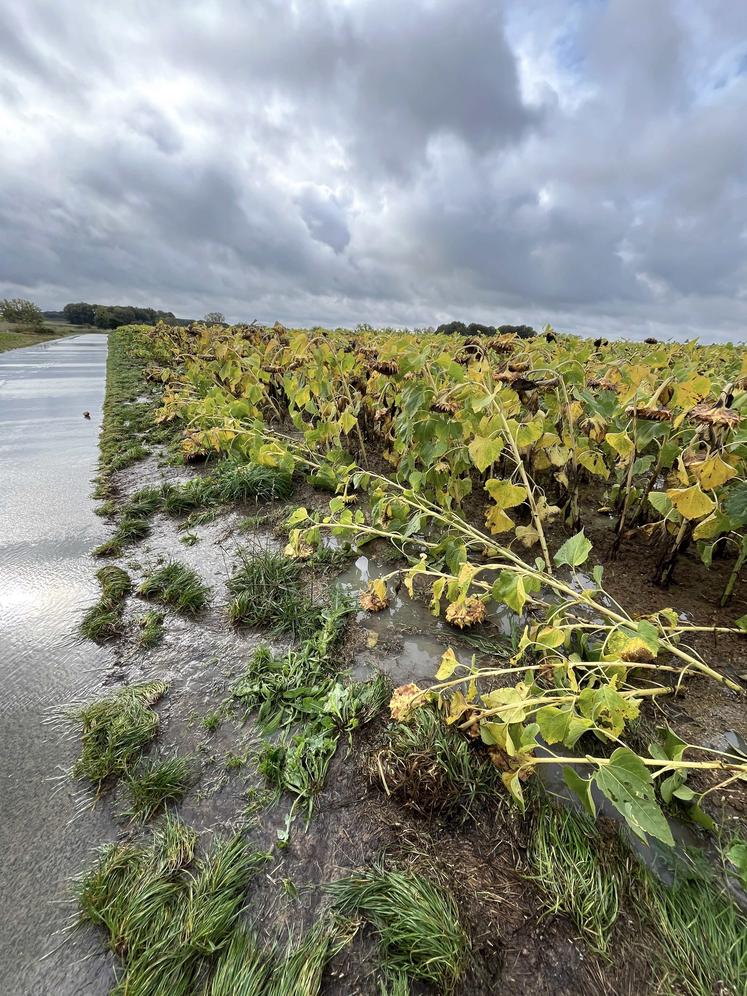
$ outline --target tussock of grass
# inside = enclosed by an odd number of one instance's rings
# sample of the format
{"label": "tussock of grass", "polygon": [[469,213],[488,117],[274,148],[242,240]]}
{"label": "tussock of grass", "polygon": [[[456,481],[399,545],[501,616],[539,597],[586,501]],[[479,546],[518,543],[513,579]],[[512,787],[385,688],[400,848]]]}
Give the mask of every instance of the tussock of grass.
{"label": "tussock of grass", "polygon": [[129,815],[134,819],[143,822],[152,818],[158,810],[170,803],[179,802],[195,778],[191,759],[177,756],[165,759],[143,760],[125,776],[131,800]]}
{"label": "tussock of grass", "polygon": [[544,804],[537,808],[529,850],[534,878],[546,895],[548,912],[563,912],[569,916],[594,950],[603,955],[607,951],[620,908],[620,896],[623,886],[619,861],[602,861],[598,831],[593,821],[571,811]]}
{"label": "tussock of grass", "polygon": [[140,646],[144,648],[151,648],[159,644],[163,637],[164,629],[163,623],[164,619],[164,614],[157,610],[149,610],[139,620],[140,631],[139,642]]}
{"label": "tussock of grass", "polygon": [[119,608],[108,608],[99,601],[87,610],[80,625],[80,631],[83,636],[98,643],[102,643],[115,638],[122,633],[122,614]]}
{"label": "tussock of grass", "polygon": [[232,688],[232,696],[250,712],[257,710],[257,724],[266,735],[297,724],[297,732],[266,742],[259,756],[258,769],[276,793],[288,792],[295,797],[285,829],[280,835],[281,842],[287,840],[289,829],[299,808],[304,812],[307,825],[311,817],[316,798],[324,785],[331,761],[337,749],[340,737],[373,718],[389,698],[390,689],[383,675],[370,682],[345,684],[332,675],[330,654],[352,605],[337,592],[330,606],[322,611],[323,626],[297,649],[290,649],[283,657],[275,659],[265,646],[257,649],[245,673]]}
{"label": "tussock of grass", "polygon": [[174,561],[157,570],[146,578],[139,588],[139,592],[142,596],[170,607],[181,614],[195,615],[207,605],[210,589],[191,568]]}
{"label": "tussock of grass", "polygon": [[119,567],[111,565],[100,569],[96,575],[101,588],[101,595],[97,603],[88,609],[80,625],[80,631],[83,636],[97,642],[104,642],[119,635],[122,629],[123,602],[132,589],[132,582],[126,571]]}
{"label": "tussock of grass", "polygon": [[165,693],[168,687],[163,681],[152,681],[123,688],[113,695],[90,704],[72,713],[71,718],[82,724],[82,751],[73,768],[73,776],[86,778],[99,788],[107,778],[127,772],[139,758],[142,751],[155,737],[159,724],[158,714],[151,708]]}
{"label": "tussock of grass", "polygon": [[81,920],[101,927],[107,934],[110,947],[121,960],[124,972],[113,992],[128,996],[186,996],[200,992],[217,956],[231,940],[249,883],[271,856],[250,850],[239,836],[215,843],[206,858],[194,860],[194,834],[174,820],[154,834],[150,845],[128,844],[110,846],[102,850],[96,866],[79,881],[76,890]]}
{"label": "tussock of grass", "polygon": [[181,485],[168,484],[163,487],[162,494],[163,510],[172,517],[180,516],[208,506],[217,504],[211,479],[207,477],[196,477]]}
{"label": "tussock of grass", "polygon": [[480,749],[480,745],[471,742],[447,725],[434,707],[427,706],[416,711],[410,723],[393,723],[388,728],[385,748],[376,756],[372,771],[387,792],[403,800],[408,807],[423,815],[451,817],[461,822],[476,816],[482,806],[495,806],[500,782],[496,769]]}
{"label": "tussock of grass", "polygon": [[654,945],[663,977],[659,979],[659,991],[683,993],[689,996],[711,996],[715,993],[744,994],[747,977],[747,917],[706,871],[689,879],[678,879],[670,889],[648,873],[642,872],[634,892],[636,907],[653,929],[647,936],[647,948],[651,946],[651,932],[655,938]]}
{"label": "tussock of grass", "polygon": [[123,514],[113,535],[93,550],[94,555],[98,557],[117,556],[127,547],[135,544],[145,538],[150,532],[150,524],[147,518],[128,514]]}
{"label": "tussock of grass", "polygon": [[309,637],[316,629],[319,623],[319,611],[302,591],[301,582],[303,565],[270,550],[253,557],[243,557],[239,568],[229,580],[228,588],[232,598],[227,609],[231,624],[238,625],[271,627],[275,633],[290,633],[301,639]]}
{"label": "tussock of grass", "polygon": [[152,516],[162,507],[163,501],[163,489],[158,487],[146,487],[133,494],[122,510],[124,514],[136,518],[148,518]]}
{"label": "tussock of grass", "polygon": [[261,947],[254,936],[244,929],[238,929],[217,964],[207,996],[297,996],[316,996],[320,993],[323,972],[330,959],[349,943],[356,931],[356,925],[327,917],[317,923],[298,940],[291,939],[283,952],[276,947]]}
{"label": "tussock of grass", "polygon": [[337,910],[344,916],[358,916],[369,922],[377,932],[383,963],[390,972],[406,974],[410,979],[431,982],[439,993],[451,992],[465,970],[469,948],[469,940],[461,924],[456,904],[450,894],[419,874],[376,868],[334,882],[327,887],[334,899]]}
{"label": "tussock of grass", "polygon": [[293,488],[291,475],[275,469],[248,463],[241,463],[230,460],[218,466],[215,476],[214,488],[217,499],[222,503],[257,501],[269,501],[277,499],[287,499],[291,495]]}

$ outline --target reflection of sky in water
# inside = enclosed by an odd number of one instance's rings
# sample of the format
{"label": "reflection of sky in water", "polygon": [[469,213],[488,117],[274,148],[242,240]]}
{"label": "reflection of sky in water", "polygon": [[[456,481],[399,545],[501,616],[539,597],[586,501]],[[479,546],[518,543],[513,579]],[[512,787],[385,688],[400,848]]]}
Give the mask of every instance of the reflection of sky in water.
{"label": "reflection of sky in water", "polygon": [[70,783],[55,795],[48,779],[72,763],[75,743],[60,744],[57,734],[40,725],[48,709],[88,693],[109,658],[109,652],[77,638],[77,622],[99,592],[89,551],[105,537],[109,528],[95,515],[91,492],[98,459],[98,439],[105,382],[107,338],[99,335],[84,335],[0,354],[0,665],[4,692],[0,706],[4,746],[0,761],[0,788],[3,800],[0,843],[4,859],[0,873],[0,904],[14,913],[0,939],[0,993],[104,993],[110,987],[105,960],[100,954],[84,963],[72,948],[41,962],[54,932],[61,929],[68,914],[58,903],[67,896],[67,880],[80,871],[91,845],[113,836],[104,807],[72,823],[77,806]]}

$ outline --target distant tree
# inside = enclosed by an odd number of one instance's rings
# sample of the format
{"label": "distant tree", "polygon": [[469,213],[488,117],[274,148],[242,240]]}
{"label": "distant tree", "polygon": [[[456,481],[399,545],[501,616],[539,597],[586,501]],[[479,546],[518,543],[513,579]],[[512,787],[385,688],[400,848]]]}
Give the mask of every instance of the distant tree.
{"label": "distant tree", "polygon": [[0,300],[0,318],[11,323],[21,323],[40,326],[43,325],[43,315],[41,309],[31,301],[18,298],[13,299],[6,299]]}
{"label": "distant tree", "polygon": [[63,309],[63,314],[65,318],[70,324],[77,325],[90,325],[94,324],[95,314],[95,306],[84,302],[66,304]]}
{"label": "distant tree", "polygon": [[225,316],[221,313],[216,311],[214,312],[208,312],[204,317],[203,322],[210,324],[225,324]]}

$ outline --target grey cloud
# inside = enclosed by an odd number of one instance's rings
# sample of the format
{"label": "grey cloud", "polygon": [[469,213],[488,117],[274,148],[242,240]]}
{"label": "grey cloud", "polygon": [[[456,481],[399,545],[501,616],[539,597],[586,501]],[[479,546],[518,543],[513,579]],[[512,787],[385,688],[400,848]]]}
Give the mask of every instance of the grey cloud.
{"label": "grey cloud", "polygon": [[591,331],[688,335],[705,328],[714,337],[743,337],[747,314],[747,147],[742,136],[747,77],[739,68],[747,50],[747,6],[726,0],[696,6],[672,0],[412,0],[232,1],[154,5],[138,0],[113,5],[67,0],[54,4],[6,0],[1,18],[0,120],[7,134],[0,152],[0,294],[23,293],[52,308],[74,299],[133,301],[195,315],[217,307],[233,318],[263,318],[302,323],[434,323],[446,317],[556,324]]}

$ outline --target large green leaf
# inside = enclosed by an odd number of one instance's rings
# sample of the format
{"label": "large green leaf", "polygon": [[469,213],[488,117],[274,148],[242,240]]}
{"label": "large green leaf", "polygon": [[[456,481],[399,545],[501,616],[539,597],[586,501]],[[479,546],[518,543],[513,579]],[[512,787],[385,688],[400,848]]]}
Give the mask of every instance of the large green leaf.
{"label": "large green leaf", "polygon": [[582,528],[581,531],[566,541],[555,554],[553,558],[556,565],[567,565],[573,568],[580,566],[586,561],[592,548],[592,544],[586,537]]}
{"label": "large green leaf", "polygon": [[607,764],[600,766],[594,776],[594,782],[602,793],[623,817],[633,833],[646,843],[649,836],[657,838],[669,846],[675,846],[669,824],[656,801],[651,773],[636,754],[628,748],[621,747],[614,751]]}

